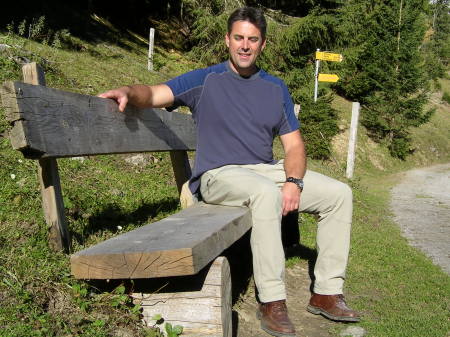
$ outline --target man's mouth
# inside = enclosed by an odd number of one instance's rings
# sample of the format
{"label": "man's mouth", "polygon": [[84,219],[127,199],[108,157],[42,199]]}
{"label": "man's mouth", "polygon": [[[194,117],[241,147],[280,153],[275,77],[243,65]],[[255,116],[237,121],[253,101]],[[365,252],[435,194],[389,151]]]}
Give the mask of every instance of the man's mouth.
{"label": "man's mouth", "polygon": [[239,57],[243,59],[247,59],[250,58],[251,54],[245,53],[238,53]]}

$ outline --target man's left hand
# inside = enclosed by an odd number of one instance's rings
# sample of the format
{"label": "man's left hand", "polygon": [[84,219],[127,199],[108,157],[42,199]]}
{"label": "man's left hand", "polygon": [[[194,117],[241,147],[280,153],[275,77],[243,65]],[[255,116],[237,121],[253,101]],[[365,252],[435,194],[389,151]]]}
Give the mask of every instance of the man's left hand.
{"label": "man's left hand", "polygon": [[283,186],[281,191],[282,195],[282,215],[284,216],[288,214],[290,212],[298,210],[300,201],[300,194],[301,194],[300,190],[295,183],[286,182]]}

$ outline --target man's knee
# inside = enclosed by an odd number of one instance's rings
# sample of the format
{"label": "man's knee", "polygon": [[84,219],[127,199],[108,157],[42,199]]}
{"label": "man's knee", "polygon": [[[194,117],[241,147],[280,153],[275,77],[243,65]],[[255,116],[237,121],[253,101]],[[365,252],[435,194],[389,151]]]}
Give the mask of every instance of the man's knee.
{"label": "man's knee", "polygon": [[352,202],[353,198],[353,195],[352,190],[348,185],[344,183],[339,181],[338,184],[336,184],[334,192],[337,197],[338,195],[339,199],[340,199],[345,202]]}
{"label": "man's knee", "polygon": [[330,211],[333,213],[340,214],[340,217],[350,219],[347,221],[351,221],[353,205],[353,196],[352,189],[348,185],[344,183],[339,181],[335,181],[335,183],[331,185],[329,189],[330,207]]}

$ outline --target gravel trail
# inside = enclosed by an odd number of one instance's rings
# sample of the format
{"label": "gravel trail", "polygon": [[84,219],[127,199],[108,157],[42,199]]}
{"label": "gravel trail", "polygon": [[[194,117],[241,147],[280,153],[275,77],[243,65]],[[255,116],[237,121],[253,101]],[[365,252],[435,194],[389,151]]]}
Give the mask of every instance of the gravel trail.
{"label": "gravel trail", "polygon": [[450,163],[408,171],[402,174],[400,181],[392,190],[391,197],[391,208],[395,216],[395,220],[401,228],[404,236],[407,238],[411,245],[421,250],[428,256],[448,274],[450,275]]}

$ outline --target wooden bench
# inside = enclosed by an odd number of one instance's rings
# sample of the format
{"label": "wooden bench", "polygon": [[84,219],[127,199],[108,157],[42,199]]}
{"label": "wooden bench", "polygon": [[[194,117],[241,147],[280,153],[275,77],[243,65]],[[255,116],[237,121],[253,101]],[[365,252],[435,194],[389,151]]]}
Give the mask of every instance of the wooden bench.
{"label": "wooden bench", "polygon": [[[6,82],[1,89],[1,98],[12,126],[10,137],[12,146],[23,153],[26,158],[38,160],[44,213],[49,229],[49,242],[54,249],[71,252],[70,234],[67,229],[56,158],[156,151],[170,151],[175,180],[180,194],[191,173],[187,152],[196,148],[195,126],[190,115],[158,109],[139,109],[129,106],[124,113],[119,112],[117,105],[112,100],[62,91],[45,87],[44,72],[34,63],[23,66],[24,82]],[[227,259],[219,255],[245,234],[251,228],[251,214],[247,208],[210,205],[200,202],[157,222],[146,225],[73,254],[70,259],[72,276],[79,279],[144,279],[168,277],[183,285],[183,290],[155,293],[134,293],[133,297],[142,304],[144,317],[148,323],[154,314],[160,313],[166,321],[184,326],[184,335],[197,336],[231,336],[231,292],[230,269]],[[191,290],[184,286],[189,283],[196,284]],[[180,276],[195,275],[189,278]]]}

